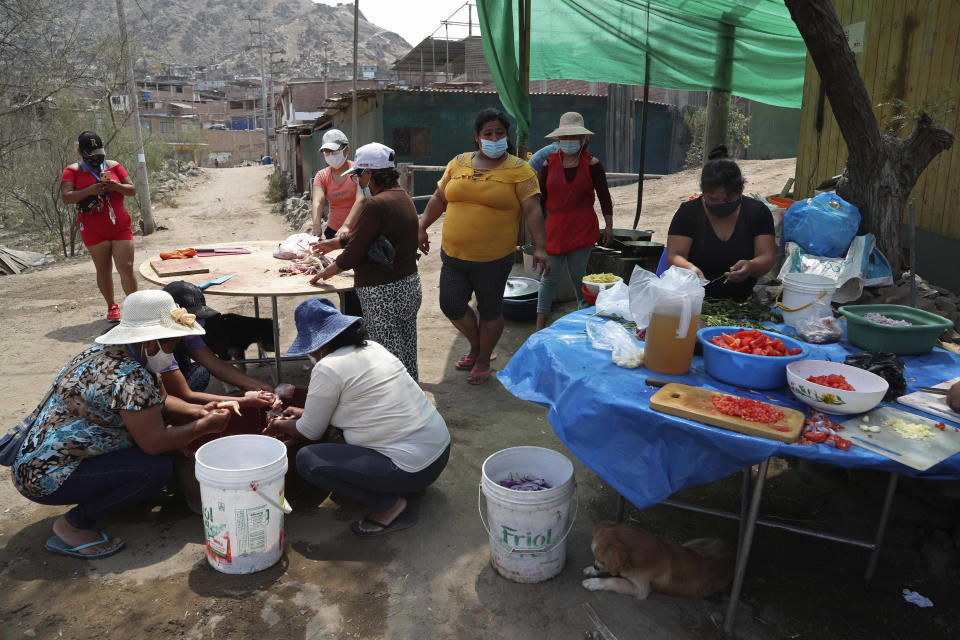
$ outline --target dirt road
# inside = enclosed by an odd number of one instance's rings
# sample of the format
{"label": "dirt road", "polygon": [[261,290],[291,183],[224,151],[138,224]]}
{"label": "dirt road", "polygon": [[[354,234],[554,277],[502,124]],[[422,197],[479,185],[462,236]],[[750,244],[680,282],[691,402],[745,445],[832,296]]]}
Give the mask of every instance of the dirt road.
{"label": "dirt road", "polygon": [[[594,475],[577,462],[580,512],[569,538],[567,567],[559,577],[537,585],[519,585],[498,577],[488,563],[488,542],[476,511],[480,465],[488,455],[511,445],[540,445],[567,452],[552,431],[543,408],[515,399],[494,379],[483,387],[470,387],[452,363],[467,350],[437,305],[438,256],[421,259],[425,301],[419,317],[421,383],[447,421],[454,442],[448,469],[420,501],[418,527],[381,538],[356,539],[333,504],[303,493],[286,522],[287,553],[276,567],[250,576],[225,576],[209,568],[204,558],[201,519],[177,503],[147,504],[101,523],[104,529],[127,540],[125,551],[96,562],[53,556],[42,549],[53,521],[65,509],[36,505],[20,497],[7,481],[0,483],[0,638],[363,638],[578,639],[592,627],[581,605],[588,602],[618,638],[719,638],[718,625],[726,594],[703,600],[654,596],[643,602],[622,595],[589,593],[580,587],[580,569],[592,563],[587,539],[594,522],[614,515],[616,495]],[[958,601],[956,587],[926,578],[915,547],[917,522],[894,520],[878,577],[866,588],[860,577],[866,554],[769,530],[759,533],[737,625],[738,638],[815,638],[938,637],[957,626],[957,613],[945,604]],[[0,280],[0,381],[0,425],[6,428],[31,410],[61,365],[108,328],[89,259],[79,258]],[[281,239],[288,234],[263,198],[268,167],[211,170],[177,197],[178,207],[156,210],[157,221],[168,229],[135,241],[139,260],[160,250],[213,242]],[[840,474],[825,474],[780,465],[767,493],[793,517],[864,528],[875,513],[875,492],[858,490]],[[734,540],[736,528],[726,521],[657,507],[631,515],[646,528],[676,540],[716,534]],[[642,228],[654,228],[660,241],[676,205],[697,188],[695,172],[647,183]],[[793,172],[792,160],[745,164],[749,192],[774,193]],[[732,508],[738,485],[736,478],[686,492],[685,499]],[[501,368],[533,329],[531,324],[509,322],[494,365]],[[617,226],[631,226],[636,185],[616,188]],[[921,610],[900,600],[900,588],[915,588],[937,601],[937,610]],[[291,343],[295,300],[281,300],[282,346]],[[253,314],[249,300],[208,297],[218,310]],[[308,373],[299,363],[284,370],[286,378],[305,384]],[[556,315],[571,311],[570,304],[556,307]],[[267,370],[250,370],[267,380]]]}

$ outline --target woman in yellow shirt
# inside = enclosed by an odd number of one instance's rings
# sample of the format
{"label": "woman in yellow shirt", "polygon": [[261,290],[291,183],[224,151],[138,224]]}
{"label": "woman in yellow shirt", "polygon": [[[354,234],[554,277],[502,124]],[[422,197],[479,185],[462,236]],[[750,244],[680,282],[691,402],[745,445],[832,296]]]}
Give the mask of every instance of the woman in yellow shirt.
{"label": "woman in yellow shirt", "polygon": [[[524,161],[510,153],[509,122],[503,113],[494,109],[484,109],[477,115],[474,125],[474,142],[478,151],[460,154],[449,162],[435,192],[420,219],[419,246],[423,253],[429,253],[428,227],[446,211],[441,244],[440,305],[443,312],[470,343],[470,351],[456,363],[455,368],[472,371],[466,382],[476,385],[486,382],[490,375],[490,361],[504,326],[502,311],[503,292],[513,264],[520,219],[524,217],[534,248],[534,268],[549,273],[543,219],[540,209],[539,185],[535,171]],[[467,306],[473,293],[477,298],[477,314]]]}

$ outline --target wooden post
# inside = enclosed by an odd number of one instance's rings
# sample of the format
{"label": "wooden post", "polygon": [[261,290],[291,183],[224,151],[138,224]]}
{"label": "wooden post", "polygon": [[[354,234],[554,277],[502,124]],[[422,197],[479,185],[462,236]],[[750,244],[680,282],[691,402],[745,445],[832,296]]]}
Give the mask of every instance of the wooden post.
{"label": "wooden post", "polygon": [[[529,95],[530,38],[530,26],[531,0],[521,0],[519,7],[520,46],[519,55],[519,78],[521,90]],[[525,159],[528,142],[528,132],[523,132],[522,138],[518,135],[517,145],[518,155],[521,159]],[[521,234],[524,232],[521,227]]]}
{"label": "wooden post", "polygon": [[412,198],[414,194],[414,173],[411,168],[411,163],[400,163],[397,168],[400,175],[399,182],[400,186],[404,188]]}
{"label": "wooden post", "polygon": [[728,89],[732,78],[732,59],[734,40],[734,27],[722,22],[723,33],[717,37],[715,76],[718,85],[709,92],[705,126],[702,162],[706,163],[709,152],[718,145],[725,144],[727,136],[727,129],[731,95]]}

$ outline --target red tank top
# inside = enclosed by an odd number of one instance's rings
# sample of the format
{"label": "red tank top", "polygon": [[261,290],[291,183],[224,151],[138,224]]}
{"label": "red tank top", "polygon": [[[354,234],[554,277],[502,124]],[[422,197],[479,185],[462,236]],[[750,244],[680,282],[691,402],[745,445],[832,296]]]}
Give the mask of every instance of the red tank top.
{"label": "red tank top", "polygon": [[593,245],[601,238],[597,216],[593,207],[595,199],[594,186],[588,166],[592,157],[586,150],[581,153],[574,180],[570,182],[567,181],[560,151],[550,155],[547,161],[546,190],[547,188],[546,246],[548,254],[558,255]]}

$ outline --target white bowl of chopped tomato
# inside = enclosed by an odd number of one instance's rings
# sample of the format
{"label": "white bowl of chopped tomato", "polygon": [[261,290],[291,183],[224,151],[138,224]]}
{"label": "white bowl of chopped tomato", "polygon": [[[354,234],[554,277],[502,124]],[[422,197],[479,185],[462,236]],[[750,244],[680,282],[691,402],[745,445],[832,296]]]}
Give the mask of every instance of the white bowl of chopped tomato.
{"label": "white bowl of chopped tomato", "polygon": [[786,369],[788,384],[793,394],[804,403],[823,412],[837,414],[858,414],[867,412],[877,406],[882,400],[888,389],[888,382],[883,378],[869,371],[841,363],[821,360],[799,360],[789,364]]}
{"label": "white bowl of chopped tomato", "polygon": [[786,366],[791,362],[806,358],[809,352],[807,345],[797,340],[775,332],[729,326],[703,328],[698,331],[698,340],[703,346],[703,360],[706,373],[719,380],[739,387],[751,389],[774,389],[787,385]]}

